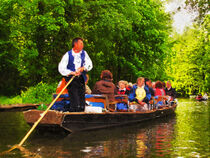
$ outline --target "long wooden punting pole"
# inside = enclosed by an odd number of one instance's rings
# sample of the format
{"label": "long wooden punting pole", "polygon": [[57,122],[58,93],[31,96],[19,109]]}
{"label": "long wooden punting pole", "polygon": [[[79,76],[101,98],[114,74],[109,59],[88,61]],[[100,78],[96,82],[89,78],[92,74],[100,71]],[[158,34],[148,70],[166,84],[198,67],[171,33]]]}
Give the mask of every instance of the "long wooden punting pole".
{"label": "long wooden punting pole", "polygon": [[55,102],[60,96],[70,83],[71,83],[75,76],[73,76],[62,90],[57,96],[51,103],[48,107],[44,112],[45,113],[42,113],[40,118],[37,120],[29,131],[21,141],[18,145],[18,146],[22,146],[22,145],[32,132],[38,124],[46,114]]}
{"label": "long wooden punting pole", "polygon": [[60,96],[67,87],[72,81],[75,77],[74,75],[68,82],[66,85],[57,96],[51,103],[46,110],[42,113],[40,118],[36,121],[32,127],[25,136],[20,142],[18,145],[14,145],[12,148],[7,151],[0,154],[1,155],[9,152],[15,149],[16,148],[21,147],[22,145],[32,132],[43,118],[55,102]]}

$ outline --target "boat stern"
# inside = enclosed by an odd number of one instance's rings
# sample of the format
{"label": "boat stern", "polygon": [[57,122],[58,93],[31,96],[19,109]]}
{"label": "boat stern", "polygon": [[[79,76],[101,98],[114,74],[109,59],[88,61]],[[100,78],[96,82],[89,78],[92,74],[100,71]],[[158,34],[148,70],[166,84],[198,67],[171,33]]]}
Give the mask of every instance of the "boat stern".
{"label": "boat stern", "polygon": [[[58,111],[53,111],[49,110],[48,112],[40,122],[39,124],[45,125],[44,124],[56,125],[60,125],[62,123],[63,119],[63,113]],[[44,111],[36,110],[31,110],[23,112],[24,116],[25,119],[28,124],[34,124],[41,116]]]}

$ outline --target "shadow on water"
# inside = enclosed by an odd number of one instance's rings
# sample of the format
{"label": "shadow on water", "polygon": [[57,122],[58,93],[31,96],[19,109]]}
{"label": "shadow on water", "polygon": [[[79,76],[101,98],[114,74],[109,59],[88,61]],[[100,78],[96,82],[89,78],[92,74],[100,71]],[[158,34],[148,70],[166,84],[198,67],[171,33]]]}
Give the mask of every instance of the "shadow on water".
{"label": "shadow on water", "polygon": [[[115,127],[93,131],[88,131],[73,133],[69,135],[64,135],[59,133],[55,134],[43,132],[34,131],[27,141],[24,143],[25,151],[16,150],[5,156],[8,157],[38,157],[49,158],[58,157],[62,158],[77,157],[115,157],[166,157],[195,157],[199,155],[202,157],[208,157],[209,134],[208,132],[209,128],[206,124],[209,118],[208,104],[195,102],[190,100],[183,99],[179,101],[179,105],[176,111],[176,116],[168,117],[131,125],[119,127]],[[0,151],[6,150],[9,145],[13,145],[19,142],[24,136],[30,128],[24,121],[22,113],[5,113],[3,117],[0,113]],[[204,128],[200,129],[202,125]],[[200,136],[204,134],[205,136]]]}

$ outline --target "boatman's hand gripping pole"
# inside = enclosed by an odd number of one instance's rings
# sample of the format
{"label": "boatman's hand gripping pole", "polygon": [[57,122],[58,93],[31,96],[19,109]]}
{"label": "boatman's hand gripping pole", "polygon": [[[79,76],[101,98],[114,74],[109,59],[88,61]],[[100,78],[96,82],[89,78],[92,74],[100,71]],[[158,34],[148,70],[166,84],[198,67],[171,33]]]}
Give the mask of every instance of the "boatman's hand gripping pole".
{"label": "boatman's hand gripping pole", "polygon": [[57,96],[51,103],[46,110],[42,113],[40,118],[36,121],[32,127],[25,136],[20,142],[18,145],[15,145],[10,149],[2,153],[0,153],[0,155],[6,154],[7,153],[17,148],[22,146],[22,145],[32,132],[43,118],[55,102],[60,96],[67,87],[72,81],[75,77],[74,75],[67,83],[66,85]]}

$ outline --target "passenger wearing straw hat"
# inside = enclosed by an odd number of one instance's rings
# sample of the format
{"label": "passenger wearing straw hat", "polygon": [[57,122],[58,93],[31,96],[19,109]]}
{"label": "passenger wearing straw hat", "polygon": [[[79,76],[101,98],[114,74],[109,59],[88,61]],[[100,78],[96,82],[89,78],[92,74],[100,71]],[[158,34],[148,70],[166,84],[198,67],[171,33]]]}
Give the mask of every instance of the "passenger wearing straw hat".
{"label": "passenger wearing straw hat", "polygon": [[67,108],[66,110],[72,112],[79,112],[84,111],[85,105],[85,90],[86,72],[91,70],[93,66],[91,60],[86,51],[83,50],[84,45],[83,43],[83,39],[78,37],[78,38],[73,39],[72,44],[72,48],[70,51],[66,52],[64,56],[62,58],[59,64],[58,69],[61,75],[64,76],[66,81],[68,82],[72,77],[72,76],[76,76],[73,80],[71,84],[67,87],[69,95],[70,100],[70,104]]}

